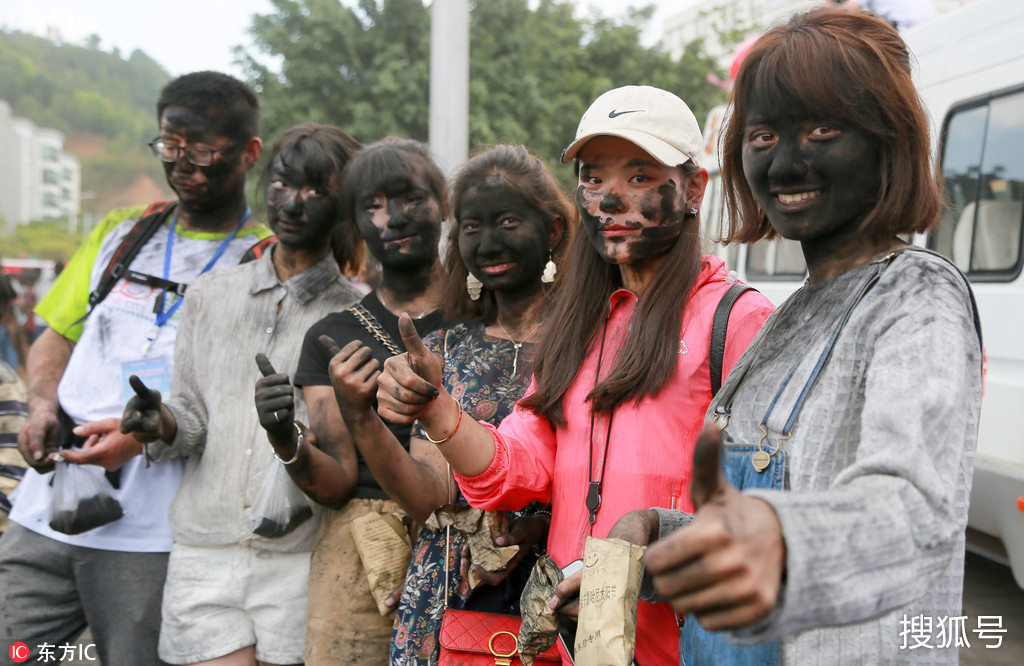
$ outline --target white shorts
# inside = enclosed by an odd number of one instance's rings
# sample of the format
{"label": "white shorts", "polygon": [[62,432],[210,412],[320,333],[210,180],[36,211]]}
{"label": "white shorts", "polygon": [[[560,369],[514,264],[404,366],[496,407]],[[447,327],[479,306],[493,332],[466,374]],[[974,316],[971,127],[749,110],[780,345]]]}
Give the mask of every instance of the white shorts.
{"label": "white shorts", "polygon": [[296,664],[304,662],[308,580],[310,553],[277,553],[242,545],[214,547],[193,547],[175,543],[170,554],[163,597],[159,657],[172,664],[191,664],[217,658],[254,644],[257,660],[273,664]]}

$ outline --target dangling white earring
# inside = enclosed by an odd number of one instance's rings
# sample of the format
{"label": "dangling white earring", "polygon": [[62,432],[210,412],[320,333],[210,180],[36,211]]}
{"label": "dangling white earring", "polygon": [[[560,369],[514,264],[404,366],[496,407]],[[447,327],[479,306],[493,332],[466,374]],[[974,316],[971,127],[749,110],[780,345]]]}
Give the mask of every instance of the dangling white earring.
{"label": "dangling white earring", "polygon": [[483,286],[482,282],[471,273],[467,273],[466,284],[467,291],[471,300],[476,301],[480,298],[481,292]]}
{"label": "dangling white earring", "polygon": [[692,206],[691,205],[690,211],[690,215],[692,216],[696,216],[699,212],[697,208]]}
{"label": "dangling white earring", "polygon": [[557,270],[557,266],[549,254],[549,258],[545,265],[541,278],[542,283],[550,284],[554,281]]}

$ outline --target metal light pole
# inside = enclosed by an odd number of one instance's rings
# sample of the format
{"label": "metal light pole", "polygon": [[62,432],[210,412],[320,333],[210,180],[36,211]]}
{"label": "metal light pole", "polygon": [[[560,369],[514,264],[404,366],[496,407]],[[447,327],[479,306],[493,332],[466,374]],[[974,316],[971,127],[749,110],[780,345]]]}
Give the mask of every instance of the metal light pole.
{"label": "metal light pole", "polygon": [[431,51],[429,111],[429,145],[443,168],[449,173],[468,158],[469,56],[469,0],[433,0],[431,12]]}

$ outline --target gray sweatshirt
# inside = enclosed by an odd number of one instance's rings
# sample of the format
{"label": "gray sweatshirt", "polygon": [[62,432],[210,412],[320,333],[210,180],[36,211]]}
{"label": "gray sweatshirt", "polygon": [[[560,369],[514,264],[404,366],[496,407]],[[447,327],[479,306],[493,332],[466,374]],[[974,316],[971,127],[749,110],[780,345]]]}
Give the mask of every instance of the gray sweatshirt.
{"label": "gray sweatshirt", "polygon": [[[981,400],[981,350],[966,282],[940,257],[913,249],[897,256],[854,310],[784,446],[788,459],[785,491],[748,490],[771,505],[779,516],[787,548],[786,579],[776,608],[767,618],[729,636],[737,644],[782,639],[782,662],[788,664],[958,663],[957,630],[972,642],[975,617],[959,622],[948,619],[961,617],[965,531]],[[864,265],[827,282],[802,286],[774,315],[733,370],[718,397],[728,394],[731,382],[740,381],[732,401],[731,419],[723,435],[725,442],[756,443],[761,435],[758,425],[786,375],[816,340],[830,332],[847,296],[869,274]],[[691,516],[659,509],[662,536],[690,521]],[[928,637],[914,630],[914,618],[931,625]],[[931,648],[913,647],[926,639]]]}

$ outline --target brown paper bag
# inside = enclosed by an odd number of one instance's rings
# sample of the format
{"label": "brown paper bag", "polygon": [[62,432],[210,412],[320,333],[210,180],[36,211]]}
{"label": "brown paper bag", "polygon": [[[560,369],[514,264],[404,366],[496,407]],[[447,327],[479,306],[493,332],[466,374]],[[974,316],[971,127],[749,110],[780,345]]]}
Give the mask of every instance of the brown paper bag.
{"label": "brown paper bag", "polygon": [[[519,550],[519,545],[500,547],[495,545],[493,539],[509,531],[506,512],[487,512],[475,508],[446,505],[433,512],[425,524],[430,529],[434,531],[442,530],[449,525],[463,533],[470,548],[470,561],[475,565],[479,565],[488,571],[493,572],[503,569]],[[468,581],[471,589],[475,589],[482,581],[470,567]]]}
{"label": "brown paper bag", "polygon": [[366,573],[369,586],[381,615],[386,616],[392,609],[385,605],[385,600],[405,578],[411,558],[411,541],[404,513],[387,513],[371,512],[353,520],[350,524],[353,539]]}
{"label": "brown paper bag", "polygon": [[[494,544],[494,538],[508,532],[508,526],[507,513],[502,512],[484,512],[477,531],[467,535],[467,540],[470,547],[470,559],[473,565],[479,565],[486,570],[492,572],[502,570],[519,551],[520,547],[516,545],[500,547]],[[476,589],[482,581],[470,567],[468,577],[468,581],[471,589]]]}
{"label": "brown paper bag", "polygon": [[557,586],[563,579],[562,571],[549,555],[544,555],[538,561],[531,572],[520,599],[522,621],[518,637],[518,649],[521,661],[527,666],[533,664],[535,656],[545,651],[553,646],[558,636],[559,619],[557,611],[550,608],[549,603]]}
{"label": "brown paper bag", "polygon": [[641,561],[644,548],[619,539],[601,539],[588,537],[585,546],[579,604],[579,618],[575,644],[575,661],[579,664],[600,664],[608,666],[630,666],[633,660],[636,636],[637,609],[643,572]]}

